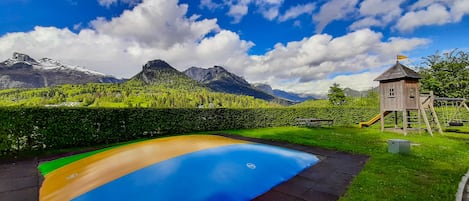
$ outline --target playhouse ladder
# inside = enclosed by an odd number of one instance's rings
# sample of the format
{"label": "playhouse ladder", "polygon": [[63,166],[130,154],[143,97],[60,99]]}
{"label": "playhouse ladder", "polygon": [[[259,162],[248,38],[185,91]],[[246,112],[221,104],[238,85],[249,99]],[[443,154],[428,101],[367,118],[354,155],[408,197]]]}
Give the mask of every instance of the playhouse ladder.
{"label": "playhouse ladder", "polygon": [[[435,123],[436,127],[436,128],[441,135],[443,132],[441,128],[441,126],[436,113],[433,106],[434,98],[432,91],[429,96],[424,98],[424,100],[420,102],[419,109],[423,117],[427,130],[430,134],[432,137],[433,135],[433,131],[427,116],[426,110],[429,109],[430,114]],[[424,97],[421,97],[421,101],[422,99]]]}

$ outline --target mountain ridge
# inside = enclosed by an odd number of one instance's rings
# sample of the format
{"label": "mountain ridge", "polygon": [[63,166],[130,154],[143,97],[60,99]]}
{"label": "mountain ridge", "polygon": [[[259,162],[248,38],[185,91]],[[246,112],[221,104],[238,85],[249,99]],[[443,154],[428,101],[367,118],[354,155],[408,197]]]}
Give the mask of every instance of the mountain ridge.
{"label": "mountain ridge", "polygon": [[240,95],[246,95],[265,100],[277,102],[281,104],[288,105],[292,103],[287,100],[282,99],[258,89],[253,86],[241,77],[228,71],[224,68],[220,66],[215,66],[211,68],[190,67],[183,72],[184,74],[193,79],[215,91]]}
{"label": "mountain ridge", "polygon": [[42,58],[37,60],[25,54],[14,52],[12,57],[0,63],[0,89],[15,88],[36,88],[60,85],[65,84],[105,83],[119,83],[124,81],[123,79],[119,79],[112,76],[107,75],[78,66],[67,65],[55,60],[48,58]]}

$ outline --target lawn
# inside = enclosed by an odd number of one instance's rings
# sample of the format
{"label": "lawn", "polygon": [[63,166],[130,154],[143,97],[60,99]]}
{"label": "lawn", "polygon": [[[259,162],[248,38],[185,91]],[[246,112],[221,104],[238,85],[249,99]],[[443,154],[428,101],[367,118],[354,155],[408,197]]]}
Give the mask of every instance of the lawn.
{"label": "lawn", "polygon": [[[440,201],[447,200],[454,201],[460,179],[469,170],[469,135],[452,133],[436,134],[433,138],[427,134],[410,134],[406,136],[399,134],[387,132],[381,133],[378,129],[370,128],[366,129],[346,128],[327,128],[317,129],[290,127],[282,127],[280,128],[272,128],[222,131],[225,133],[272,140],[285,141],[292,143],[337,150],[368,155],[372,156],[361,173],[357,176],[341,200],[374,200],[436,200]],[[387,140],[396,138],[410,140],[412,145],[410,154],[387,154]]]}
{"label": "lawn", "polygon": [[[355,128],[314,128],[280,127],[276,128],[250,129],[217,131],[208,133],[224,133],[271,140],[284,141],[292,143],[367,155],[371,157],[360,174],[355,179],[341,200],[374,200],[394,200],[398,201],[407,200],[449,200],[453,201],[461,178],[469,168],[469,135],[452,133],[436,134],[432,137],[427,134],[410,134],[406,136],[399,134],[387,132],[382,133],[376,128],[359,129]],[[410,140],[412,145],[410,154],[387,154],[387,140],[396,138]],[[61,166],[104,150],[98,150],[93,152],[68,157],[45,163],[39,167],[44,174]]]}

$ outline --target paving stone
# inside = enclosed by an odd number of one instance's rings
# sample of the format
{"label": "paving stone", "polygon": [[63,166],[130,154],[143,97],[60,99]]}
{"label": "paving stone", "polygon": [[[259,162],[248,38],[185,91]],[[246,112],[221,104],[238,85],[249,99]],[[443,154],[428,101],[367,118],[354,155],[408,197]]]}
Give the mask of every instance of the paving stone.
{"label": "paving stone", "polygon": [[273,188],[273,190],[281,192],[287,194],[297,197],[299,197],[304,193],[311,189],[314,185],[314,181],[308,179],[300,176],[297,176]]}
{"label": "paving stone", "polygon": [[327,193],[328,192],[323,192],[312,189],[306,192],[302,195],[300,196],[301,198],[302,199],[306,201],[333,201],[338,200],[340,196]]}
{"label": "paving stone", "polygon": [[252,201],[294,201],[298,200],[298,198],[278,191],[272,190],[268,192],[263,194],[263,195],[257,197]]}
{"label": "paving stone", "polygon": [[37,187],[37,181],[38,179],[39,178],[31,176],[33,177],[24,177],[14,178],[10,178],[7,180],[5,179],[0,182],[0,192],[4,192],[13,191],[20,189],[30,188],[33,187]]}
{"label": "paving stone", "polygon": [[3,201],[37,201],[39,196],[38,195],[39,190],[37,186],[35,187],[33,187],[19,190],[6,192],[0,193],[0,200]]}

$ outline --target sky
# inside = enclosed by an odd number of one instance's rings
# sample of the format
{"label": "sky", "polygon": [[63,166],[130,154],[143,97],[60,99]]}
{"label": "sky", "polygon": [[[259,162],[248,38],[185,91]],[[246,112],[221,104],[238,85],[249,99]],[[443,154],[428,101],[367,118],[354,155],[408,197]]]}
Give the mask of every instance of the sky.
{"label": "sky", "polygon": [[372,80],[396,63],[396,55],[403,54],[410,58],[400,62],[413,68],[422,67],[422,58],[436,53],[456,49],[469,51],[469,0],[288,0],[87,0],[1,0],[0,5],[0,60],[6,60],[15,52],[25,53],[36,59],[46,57],[118,77],[129,78],[139,72],[147,61],[161,58],[180,71],[193,66],[207,68],[219,65],[253,83],[269,84],[275,89],[310,95],[325,95],[333,82],[357,90],[366,90],[379,84]]}

